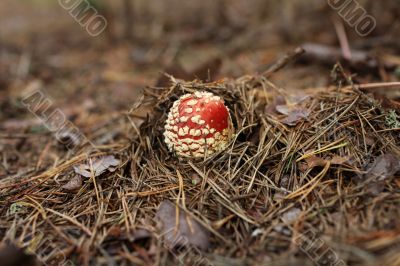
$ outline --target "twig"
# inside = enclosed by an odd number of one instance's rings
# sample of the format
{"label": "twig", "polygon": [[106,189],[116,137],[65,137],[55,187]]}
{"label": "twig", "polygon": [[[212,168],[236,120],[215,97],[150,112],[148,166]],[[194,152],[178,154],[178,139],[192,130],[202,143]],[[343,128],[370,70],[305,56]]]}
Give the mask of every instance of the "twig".
{"label": "twig", "polygon": [[376,83],[360,84],[350,85],[343,88],[343,90],[346,90],[354,88],[363,91],[367,91],[379,89],[400,89],[400,82],[385,82],[383,83]]}
{"label": "twig", "polygon": [[278,71],[284,67],[289,63],[296,60],[298,58],[306,51],[301,47],[297,47],[295,50],[288,53],[281,58],[275,63],[271,66],[264,72],[263,72],[262,76],[269,77],[274,73]]}
{"label": "twig", "polygon": [[341,20],[334,16],[333,21],[335,27],[336,33],[338,37],[342,52],[343,57],[347,60],[351,60],[352,58],[350,47],[347,36],[346,31],[343,24],[342,20]]}

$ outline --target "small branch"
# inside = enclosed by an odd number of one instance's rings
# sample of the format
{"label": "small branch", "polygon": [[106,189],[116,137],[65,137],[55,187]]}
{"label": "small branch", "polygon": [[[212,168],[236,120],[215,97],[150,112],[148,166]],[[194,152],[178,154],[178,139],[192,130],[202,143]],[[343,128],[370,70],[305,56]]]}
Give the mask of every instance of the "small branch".
{"label": "small branch", "polygon": [[343,24],[342,20],[341,20],[336,17],[334,17],[333,20],[334,25],[338,38],[342,52],[342,54],[345,59],[350,61],[352,58],[352,56],[349,43],[347,36],[346,31]]}
{"label": "small branch", "polygon": [[363,91],[369,91],[377,89],[385,89],[383,88],[390,89],[400,89],[400,82],[386,82],[382,83],[374,83],[362,84],[358,84],[347,86],[343,88],[345,90],[354,88]]}
{"label": "small branch", "polygon": [[285,55],[275,63],[271,66],[265,71],[264,71],[262,75],[266,77],[269,77],[274,73],[285,67],[287,64],[293,61],[294,61],[302,55],[305,51],[302,47],[297,47],[295,50],[290,52]]}
{"label": "small branch", "polygon": [[312,62],[318,62],[322,64],[331,66],[339,61],[347,63],[351,66],[358,67],[362,66],[367,69],[375,69],[381,64],[387,69],[392,69],[396,67],[397,57],[389,55],[377,57],[373,54],[365,51],[359,50],[351,50],[351,60],[347,60],[343,55],[342,49],[334,47],[315,43],[304,43],[302,46],[306,51],[305,55],[301,59],[301,61],[306,63],[311,61]]}

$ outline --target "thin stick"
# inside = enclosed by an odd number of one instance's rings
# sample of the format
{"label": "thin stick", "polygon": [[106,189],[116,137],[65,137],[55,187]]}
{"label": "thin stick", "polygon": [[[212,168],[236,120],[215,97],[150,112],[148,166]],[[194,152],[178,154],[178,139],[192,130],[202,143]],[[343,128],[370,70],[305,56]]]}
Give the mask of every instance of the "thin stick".
{"label": "thin stick", "polygon": [[281,58],[275,63],[271,66],[264,72],[263,72],[262,76],[269,77],[274,73],[278,71],[284,67],[289,63],[296,60],[298,58],[306,51],[301,47],[297,47],[295,50],[288,53]]}
{"label": "thin stick", "polygon": [[339,19],[335,17],[334,16],[333,21],[338,38],[341,48],[343,57],[348,60],[351,60],[352,58],[351,50],[350,47],[347,36],[346,31],[344,27],[343,22]]}
{"label": "thin stick", "polygon": [[376,83],[358,84],[352,85],[344,87],[343,90],[348,90],[353,88],[358,89],[362,91],[366,91],[378,89],[382,88],[393,89],[400,89],[400,82],[385,82],[381,83]]}

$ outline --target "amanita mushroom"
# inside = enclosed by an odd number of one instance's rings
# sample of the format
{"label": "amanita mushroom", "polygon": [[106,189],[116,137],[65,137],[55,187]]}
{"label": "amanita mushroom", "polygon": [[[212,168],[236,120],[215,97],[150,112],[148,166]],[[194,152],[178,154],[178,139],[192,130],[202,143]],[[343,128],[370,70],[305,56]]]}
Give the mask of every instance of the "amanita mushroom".
{"label": "amanita mushroom", "polygon": [[225,149],[233,136],[233,127],[231,118],[228,109],[225,105],[223,99],[209,92],[199,91],[192,94],[187,94],[182,96],[174,102],[172,107],[169,112],[166,122],[164,135],[166,143],[170,151],[175,153],[179,156],[186,157],[204,157]]}

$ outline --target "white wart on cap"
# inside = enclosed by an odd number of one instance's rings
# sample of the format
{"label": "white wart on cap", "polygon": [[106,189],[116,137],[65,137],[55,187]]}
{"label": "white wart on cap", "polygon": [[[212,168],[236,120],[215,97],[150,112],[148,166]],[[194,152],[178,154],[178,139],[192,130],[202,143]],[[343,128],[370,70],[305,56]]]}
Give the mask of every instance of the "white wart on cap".
{"label": "white wart on cap", "polygon": [[175,152],[178,156],[187,157],[204,157],[225,149],[229,143],[233,135],[233,127],[231,118],[228,109],[225,105],[223,99],[209,92],[200,91],[192,94],[188,94],[181,96],[178,100],[174,102],[172,107],[169,112],[166,122],[164,135],[166,144],[171,152]]}

